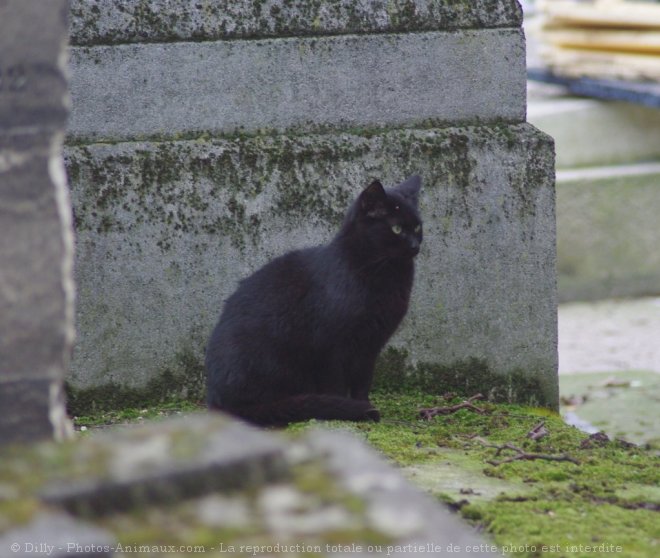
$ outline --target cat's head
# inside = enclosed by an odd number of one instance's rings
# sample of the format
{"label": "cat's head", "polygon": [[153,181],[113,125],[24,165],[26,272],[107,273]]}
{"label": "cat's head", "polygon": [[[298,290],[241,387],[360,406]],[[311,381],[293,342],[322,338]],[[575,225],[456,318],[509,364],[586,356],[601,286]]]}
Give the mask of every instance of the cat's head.
{"label": "cat's head", "polygon": [[421,220],[418,208],[418,196],[421,186],[421,177],[413,176],[394,188],[384,188],[378,180],[373,181],[358,197],[348,217],[354,221],[360,234],[365,236],[371,246],[382,255],[394,259],[411,259],[418,254],[423,237]]}

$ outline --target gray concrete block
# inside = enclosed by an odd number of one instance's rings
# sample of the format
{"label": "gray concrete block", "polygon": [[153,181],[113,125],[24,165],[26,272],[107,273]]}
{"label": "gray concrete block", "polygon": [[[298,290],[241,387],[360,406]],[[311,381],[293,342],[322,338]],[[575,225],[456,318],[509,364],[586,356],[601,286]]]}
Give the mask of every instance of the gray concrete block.
{"label": "gray concrete block", "polygon": [[197,133],[229,133],[267,129],[319,130],[329,127],[353,128],[458,123],[523,122],[525,111],[524,37],[518,28],[444,32],[234,41],[124,45],[113,47],[74,47],[71,51],[73,109],[68,132],[73,140],[111,140],[153,137],[183,137]]}
{"label": "gray concrete block", "polygon": [[552,140],[528,125],[507,126],[394,131],[364,135],[341,133],[333,135],[272,136],[150,143],[97,144],[67,148],[67,166],[72,185],[78,244],[79,323],[80,337],[72,367],[71,384],[83,389],[112,382],[137,388],[169,371],[190,389],[201,389],[201,358],[205,341],[219,314],[223,300],[235,289],[237,281],[282,252],[330,240],[350,202],[374,176],[391,185],[416,172],[423,176],[422,214],[425,220],[425,239],[420,256],[411,312],[393,344],[408,354],[410,363],[450,369],[475,359],[499,377],[519,370],[535,387],[524,394],[522,386],[510,385],[510,398],[552,405],[557,403],[554,182]]}
{"label": "gray concrete block", "polygon": [[73,340],[73,235],[67,185],[61,154],[68,103],[65,73],[66,23],[67,5],[64,0],[53,1],[45,5],[37,0],[0,4],[0,390],[3,394],[3,411],[0,415],[0,443],[32,440],[54,435],[64,436],[69,427],[63,408],[62,383]]}
{"label": "gray concrete block", "polygon": [[660,213],[660,163],[586,169],[557,173],[557,223],[558,277],[560,301],[587,300],[660,294],[660,225],[657,218]]}
{"label": "gray concrete block", "polygon": [[480,0],[459,3],[446,0],[373,0],[366,2],[360,0],[306,1],[269,0],[257,2],[246,0],[218,3],[208,1],[194,2],[186,0],[125,0],[118,2],[112,0],[71,0],[71,43],[75,45],[114,44],[132,42],[171,42],[301,35],[350,34],[420,31],[472,28],[520,27],[523,12],[515,0]]}

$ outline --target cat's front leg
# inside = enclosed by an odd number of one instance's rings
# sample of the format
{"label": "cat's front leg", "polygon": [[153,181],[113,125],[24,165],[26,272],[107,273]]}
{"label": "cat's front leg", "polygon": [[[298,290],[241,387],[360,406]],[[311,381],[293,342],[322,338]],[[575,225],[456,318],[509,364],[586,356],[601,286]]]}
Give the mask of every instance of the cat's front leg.
{"label": "cat's front leg", "polygon": [[369,400],[369,395],[371,388],[374,372],[375,362],[375,358],[369,357],[363,357],[361,358],[354,358],[345,369],[346,376],[349,387],[349,393],[351,398],[361,400]]}
{"label": "cat's front leg", "polygon": [[380,411],[371,405],[369,398],[373,377],[375,364],[375,358],[364,358],[362,359],[357,359],[351,363],[351,366],[347,368],[350,397],[354,399],[368,402],[370,405],[365,414],[366,419],[376,422],[380,422]]}

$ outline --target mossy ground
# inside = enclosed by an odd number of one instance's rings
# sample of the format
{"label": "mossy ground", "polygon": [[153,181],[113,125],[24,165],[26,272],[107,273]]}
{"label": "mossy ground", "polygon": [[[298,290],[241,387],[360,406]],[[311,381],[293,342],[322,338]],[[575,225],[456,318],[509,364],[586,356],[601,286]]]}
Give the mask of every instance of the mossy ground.
{"label": "mossy ground", "polygon": [[[589,557],[612,554],[629,557],[652,558],[660,552],[660,460],[654,451],[613,441],[581,447],[588,435],[565,424],[558,415],[547,410],[510,405],[476,404],[488,411],[482,415],[466,410],[424,421],[418,419],[418,408],[428,406],[444,406],[459,402],[461,398],[448,399],[419,393],[397,394],[378,393],[371,399],[381,412],[382,422],[358,424],[327,423],[332,427],[352,430],[396,463],[411,480],[441,500],[449,503],[467,520],[490,535],[501,548],[516,556],[542,556]],[[483,446],[475,436],[497,445],[511,443],[528,452],[552,455],[568,454],[580,463],[522,460],[494,466],[486,462],[495,459],[495,449]],[[541,419],[550,433],[536,443],[525,436]],[[308,426],[303,424],[289,427],[294,433]],[[502,459],[514,454],[507,450],[496,459]]]}
{"label": "mossy ground", "polygon": [[[416,392],[400,393],[376,392],[371,399],[383,415],[381,423],[323,423],[326,427],[351,430],[393,461],[410,480],[457,510],[465,519],[490,535],[501,548],[516,556],[541,556],[590,557],[611,554],[628,557],[650,558],[658,555],[660,548],[660,460],[655,450],[614,441],[582,445],[588,435],[564,423],[559,415],[545,409],[476,402],[486,412],[481,415],[466,409],[426,421],[418,419],[419,407],[446,406],[462,401],[462,397],[432,396]],[[192,412],[201,409],[196,405],[183,402],[154,408],[107,413],[92,417],[77,417],[76,424],[82,426],[140,421],[168,414]],[[552,455],[568,454],[581,463],[521,460],[494,466],[487,461],[514,455],[508,450],[496,458],[494,449],[483,445],[476,437],[495,445],[510,443],[528,452]],[[537,442],[527,438],[527,433],[543,419],[549,434]],[[294,436],[318,421],[291,425],[286,431]]]}
{"label": "mossy ground", "polygon": [[170,399],[170,400],[155,406],[147,406],[140,408],[136,408],[130,407],[117,410],[108,410],[92,415],[84,415],[74,417],[74,423],[78,430],[85,430],[96,428],[101,428],[118,424],[133,423],[139,423],[144,421],[155,420],[174,415],[180,415],[202,410],[203,406],[199,403],[178,399]]}

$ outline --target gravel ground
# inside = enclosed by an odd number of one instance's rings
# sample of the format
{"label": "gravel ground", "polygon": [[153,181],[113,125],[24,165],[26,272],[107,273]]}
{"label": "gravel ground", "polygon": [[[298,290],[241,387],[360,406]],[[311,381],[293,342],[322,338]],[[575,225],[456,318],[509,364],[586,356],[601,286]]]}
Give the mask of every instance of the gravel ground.
{"label": "gravel ground", "polygon": [[622,372],[632,370],[642,370],[660,373],[660,298],[644,298],[631,300],[612,300],[593,303],[573,303],[560,305],[558,318],[559,326],[559,374],[598,372]]}

